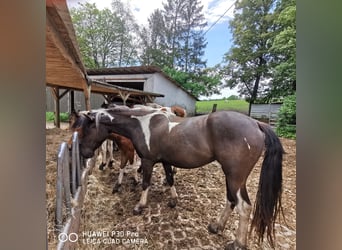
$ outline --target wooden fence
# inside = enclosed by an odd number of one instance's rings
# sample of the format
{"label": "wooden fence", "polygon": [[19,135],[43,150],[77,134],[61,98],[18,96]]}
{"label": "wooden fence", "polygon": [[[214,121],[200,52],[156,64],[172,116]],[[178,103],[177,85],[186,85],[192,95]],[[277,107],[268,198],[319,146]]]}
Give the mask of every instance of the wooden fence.
{"label": "wooden fence", "polygon": [[267,123],[273,128],[275,128],[278,117],[279,110],[282,104],[280,103],[270,103],[268,104],[253,104],[252,103],[250,116],[254,118],[262,121]]}
{"label": "wooden fence", "polygon": [[81,213],[85,194],[86,194],[88,176],[91,172],[95,164],[96,156],[86,162],[80,155],[79,149],[78,135],[76,131],[73,135],[71,153],[66,142],[62,143],[58,152],[57,167],[56,201],[55,220],[55,231],[57,235],[58,241],[57,249],[75,249],[77,244]]}

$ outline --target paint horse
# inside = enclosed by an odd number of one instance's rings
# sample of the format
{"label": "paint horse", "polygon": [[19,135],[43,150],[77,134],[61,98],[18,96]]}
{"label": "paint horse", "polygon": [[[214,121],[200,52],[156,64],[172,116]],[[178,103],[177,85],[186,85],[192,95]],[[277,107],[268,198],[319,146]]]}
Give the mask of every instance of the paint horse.
{"label": "paint horse", "polygon": [[169,205],[176,206],[177,194],[173,182],[173,177],[171,165],[186,169],[197,168],[216,160],[220,163],[225,176],[226,186],[226,205],[215,221],[209,224],[208,229],[210,233],[218,233],[223,230],[230,214],[235,207],[240,218],[235,240],[227,245],[225,249],[247,249],[247,238],[249,218],[252,208],[246,187],[246,183],[248,176],[265,149],[251,227],[256,232],[259,242],[263,240],[265,233],[270,244],[274,247],[274,223],[281,209],[282,179],[282,159],[284,151],[281,142],[269,125],[257,121],[238,112],[226,111],[219,111],[205,115],[175,120],[170,113],[159,110],[133,109],[121,106],[109,109],[90,112],[80,117],[78,122],[82,131],[82,137],[80,141],[80,152],[86,158],[92,157],[96,148],[107,138],[109,134],[114,132],[130,138],[141,160],[143,170],[142,193],[140,200],[133,210],[133,214],[140,214],[147,203],[147,197],[151,182],[152,169],[155,163],[162,162],[171,192],[171,201]]}
{"label": "paint horse", "polygon": [[[118,180],[114,185],[112,193],[119,192],[121,191],[121,186],[124,173],[124,169],[128,162],[133,165],[135,157],[135,152],[134,147],[131,141],[127,138],[117,134],[113,133],[102,143],[101,148],[102,162],[99,167],[100,170],[103,170],[107,165],[110,169],[114,160],[113,153],[113,148],[114,142],[119,149],[121,157],[120,170]],[[170,107],[166,107],[159,105],[155,103],[149,103],[146,105],[135,105],[132,107],[154,110],[158,109],[162,110],[166,112],[170,112],[180,117],[184,117],[187,115],[186,110],[179,106],[175,105]],[[137,174],[142,172],[141,165],[134,173],[134,184],[138,184],[138,178]],[[103,108],[106,108],[115,106],[115,104],[108,104],[104,103],[100,106]],[[177,171],[173,168],[172,170],[173,174]],[[109,158],[107,158],[107,150],[109,153]]]}

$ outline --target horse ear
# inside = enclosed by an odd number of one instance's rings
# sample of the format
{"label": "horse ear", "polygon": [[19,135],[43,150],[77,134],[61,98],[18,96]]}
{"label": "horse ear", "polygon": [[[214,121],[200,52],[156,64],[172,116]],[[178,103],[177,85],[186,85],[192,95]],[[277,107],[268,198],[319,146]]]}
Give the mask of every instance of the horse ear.
{"label": "horse ear", "polygon": [[70,117],[73,117],[78,118],[79,116],[78,112],[77,112],[73,109],[70,114]]}

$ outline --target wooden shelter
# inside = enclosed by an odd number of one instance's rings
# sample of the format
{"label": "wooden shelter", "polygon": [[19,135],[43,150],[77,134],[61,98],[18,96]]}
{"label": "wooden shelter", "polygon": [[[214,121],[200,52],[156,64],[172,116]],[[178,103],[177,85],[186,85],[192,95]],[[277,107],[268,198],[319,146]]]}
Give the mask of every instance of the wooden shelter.
{"label": "wooden shelter", "polygon": [[73,90],[83,91],[85,98],[85,105],[87,110],[91,110],[90,97],[91,93],[100,93],[104,95],[119,95],[124,101],[130,96],[147,96],[148,98],[155,97],[162,97],[165,95],[154,93],[149,93],[142,91],[132,89],[116,87],[97,80],[95,81],[89,78],[85,67],[82,62],[80,53],[75,33],[66,0],[46,0],[46,86],[51,87],[55,102],[55,116],[56,126],[60,128],[59,112],[60,114],[59,103],[60,99],[71,90],[71,110],[73,110]]}

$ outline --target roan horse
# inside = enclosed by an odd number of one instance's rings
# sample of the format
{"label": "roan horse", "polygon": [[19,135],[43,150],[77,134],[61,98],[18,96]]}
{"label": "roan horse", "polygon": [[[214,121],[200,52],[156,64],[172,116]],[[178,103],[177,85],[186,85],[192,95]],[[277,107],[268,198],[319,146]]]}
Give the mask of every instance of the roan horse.
{"label": "roan horse", "polygon": [[209,233],[217,233],[224,230],[228,217],[235,207],[239,216],[239,224],[235,240],[227,245],[225,249],[247,249],[247,239],[249,216],[252,209],[251,203],[247,193],[246,182],[251,171],[265,148],[253,218],[251,224],[260,242],[266,233],[268,241],[274,247],[274,223],[281,209],[282,177],[282,159],[284,151],[280,141],[269,125],[257,121],[238,112],[226,111],[220,111],[201,116],[186,118],[174,117],[168,113],[155,109],[148,110],[139,108],[130,108],[122,106],[118,106],[110,109],[93,111],[79,117],[76,123],[81,131],[80,146],[80,152],[86,158],[92,157],[96,148],[113,132],[120,134],[131,139],[137,152],[141,159],[143,171],[142,194],[140,200],[133,210],[133,214],[140,214],[147,203],[147,196],[150,185],[152,170],[155,163],[161,162],[164,167],[168,183],[171,187],[171,201],[169,205],[176,206],[177,194],[173,184],[173,176],[170,165],[188,169],[200,167],[215,160],[219,162],[225,175],[226,185],[226,206],[214,222],[208,226]]}

